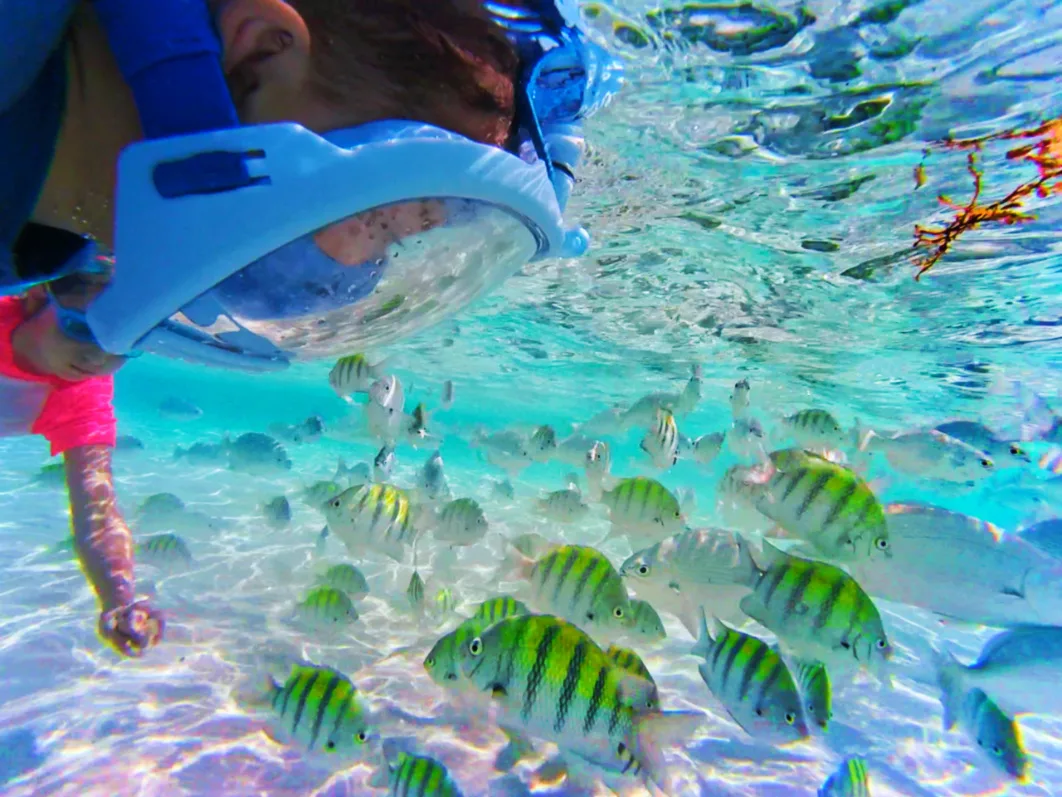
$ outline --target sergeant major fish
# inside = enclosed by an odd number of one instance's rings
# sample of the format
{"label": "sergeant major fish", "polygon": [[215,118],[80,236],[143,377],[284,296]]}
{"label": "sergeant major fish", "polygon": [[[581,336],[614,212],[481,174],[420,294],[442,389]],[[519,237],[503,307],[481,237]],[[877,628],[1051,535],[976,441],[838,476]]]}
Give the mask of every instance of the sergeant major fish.
{"label": "sergeant major fish", "polygon": [[684,527],[685,521],[677,498],[656,480],[640,477],[622,479],[610,490],[603,493],[601,501],[609,509],[612,526],[609,537],[635,533],[661,538]]}
{"label": "sergeant major fish", "polygon": [[449,502],[438,511],[433,534],[436,540],[452,545],[465,546],[471,545],[482,539],[488,530],[489,525],[481,507],[473,498],[460,498]]}
{"label": "sergeant major fish", "polygon": [[389,762],[386,771],[372,780],[372,785],[380,786],[387,785],[389,797],[462,797],[462,794],[446,767],[435,759],[425,756],[417,756],[404,752],[399,752],[393,762]]}
{"label": "sergeant major fish", "polygon": [[231,470],[256,475],[272,475],[290,471],[293,465],[285,450],[275,438],[261,433],[251,432],[240,435],[234,440],[226,438],[223,444],[228,457],[228,465]]}
{"label": "sergeant major fish", "polygon": [[329,374],[329,383],[338,396],[345,399],[354,393],[368,393],[372,383],[383,377],[388,363],[381,361],[372,366],[363,354],[354,354],[339,358]]}
{"label": "sergeant major fish", "polygon": [[277,721],[276,729],[282,740],[294,740],[306,751],[363,760],[370,754],[378,738],[355,687],[345,675],[330,668],[308,664],[295,664],[283,685],[271,678],[267,682],[265,698]]}
{"label": "sergeant major fish", "polygon": [[560,545],[533,560],[513,550],[513,560],[521,577],[526,580],[531,592],[530,603],[537,609],[561,616],[594,633],[613,634],[626,633],[631,629],[633,621],[629,598],[621,578],[605,555],[593,548],[575,545]]}
{"label": "sergeant major fish", "polygon": [[844,759],[836,771],[829,776],[817,793],[817,797],[871,797],[868,775],[865,760],[859,757],[851,756]]}
{"label": "sergeant major fish", "polygon": [[320,586],[309,591],[301,602],[296,605],[296,617],[305,624],[321,629],[329,629],[336,626],[350,624],[357,620],[359,616],[348,595],[335,587],[327,586]]}
{"label": "sergeant major fish", "polygon": [[944,719],[945,729],[950,729],[956,720],[966,734],[981,750],[989,761],[996,767],[1021,783],[1026,782],[1028,767],[1028,757],[1023,745],[1019,729],[1014,719],[1001,711],[981,689],[973,688],[965,694],[957,717],[946,714]]}
{"label": "sergeant major fish", "polygon": [[749,553],[747,541],[739,540],[742,551],[742,568],[747,574],[747,583],[754,591],[742,599],[740,606],[747,615],[774,633],[785,648],[798,657],[821,661],[828,666],[849,669],[861,665],[888,684],[887,664],[892,655],[892,647],[885,632],[879,611],[870,598],[853,578],[836,566],[788,555],[767,543],[763,545],[763,567],[757,565]]}
{"label": "sergeant major fish", "polygon": [[676,463],[678,458],[679,434],[673,413],[664,409],[657,409],[653,422],[640,444],[641,450],[648,454],[656,468],[666,470]]}
{"label": "sergeant major fish", "polygon": [[656,687],[618,667],[583,631],[560,619],[543,614],[503,619],[474,638],[460,651],[462,673],[480,692],[489,694],[502,722],[557,744],[565,752],[615,773],[647,779],[665,790],[669,789],[662,749],[688,739],[705,718],[698,712],[661,712],[656,703]]}
{"label": "sergeant major fish", "polygon": [[851,561],[868,557],[889,555],[889,535],[883,508],[869,486],[853,471],[809,452],[798,449],[787,449],[771,453],[769,463],[759,469],[736,469],[744,484],[743,490],[757,510],[790,533],[808,542],[821,554],[839,561]]}
{"label": "sergeant major fish", "polygon": [[809,733],[800,696],[793,678],[781,657],[765,642],[755,637],[730,628],[713,619],[714,631],[709,629],[708,622],[702,611],[700,630],[697,643],[691,652],[705,660],[697,668],[708,688],[738,725],[751,736],[777,744],[796,742],[808,738]]}
{"label": "sergeant major fish", "polygon": [[793,440],[798,448],[816,450],[831,449],[829,450],[843,449],[851,443],[851,435],[843,429],[831,413],[821,409],[804,409],[784,418],[779,426],[783,436]]}
{"label": "sergeant major fish", "polygon": [[418,535],[408,494],[399,488],[386,484],[373,484],[350,488],[327,502],[323,507],[328,529],[344,543],[353,557],[359,557],[369,550],[375,550],[397,561],[403,561],[405,549],[413,545]]}
{"label": "sergeant major fish", "polygon": [[677,615],[692,636],[698,633],[700,609],[732,624],[744,623],[745,617],[739,606],[741,599],[750,592],[745,573],[740,567],[743,555],[738,541],[733,532],[709,527],[682,532],[632,554],[621,566],[620,572],[625,581],[640,597],[648,600],[660,609]]}

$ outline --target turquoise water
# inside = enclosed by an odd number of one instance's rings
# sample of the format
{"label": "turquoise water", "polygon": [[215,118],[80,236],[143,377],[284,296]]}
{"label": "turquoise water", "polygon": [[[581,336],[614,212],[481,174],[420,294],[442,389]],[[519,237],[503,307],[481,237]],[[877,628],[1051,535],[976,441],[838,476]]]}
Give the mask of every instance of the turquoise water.
{"label": "turquoise water", "polygon": [[[1062,7],[1046,2],[821,3],[744,6],[702,4],[677,16],[632,0],[586,7],[594,28],[627,62],[630,87],[590,125],[591,150],[571,210],[594,235],[595,247],[585,259],[534,264],[462,314],[387,352],[411,399],[434,405],[445,379],[456,384],[455,407],[437,417],[450,487],[483,503],[492,531],[448,572],[430,545],[419,562],[430,592],[450,587],[466,616],[487,595],[507,538],[526,531],[596,545],[609,528],[600,506],[582,523],[559,527],[534,513],[534,499],[563,485],[567,463],[533,464],[514,479],[515,499],[498,498],[490,483],[505,476],[468,444],[477,431],[555,426],[561,436],[596,413],[656,391],[680,391],[695,363],[704,369],[701,401],[679,428],[692,437],[728,427],[734,381],[749,379],[753,412],[771,429],[783,415],[808,406],[829,409],[844,425],[898,431],[958,417],[982,421],[1018,437],[1030,395],[1059,396],[1060,202],[1038,200],[1036,222],[973,232],[918,283],[909,259],[914,225],[942,222],[936,194],[969,195],[963,154],[934,152],[926,162],[927,186],[914,192],[913,171],[931,140],[1024,128],[1061,113]],[[330,770],[267,735],[271,721],[238,699],[246,684],[298,657],[333,666],[347,673],[381,716],[381,734],[444,762],[466,794],[591,794],[533,774],[552,748],[504,775],[491,766],[505,738],[485,717],[463,711],[428,679],[420,663],[435,639],[457,619],[416,621],[404,601],[413,562],[358,561],[372,586],[351,629],[326,637],[290,622],[290,614],[322,565],[346,560],[340,543],[315,544],[324,518],[297,498],[301,487],[331,476],[338,460],[370,462],[380,443],[348,430],[360,411],[338,399],[328,385],[329,362],[300,365],[281,375],[249,377],[145,358],[129,364],[116,378],[120,432],[140,437],[146,450],[116,457],[120,502],[137,535],[155,531],[137,518],[137,507],[152,493],[174,492],[197,514],[178,528],[196,561],[180,573],[142,564],[139,587],[169,613],[168,641],[140,661],[119,661],[96,642],[92,598],[70,559],[47,550],[65,536],[68,522],[60,489],[30,482],[48,453],[40,440],[4,441],[0,458],[0,793],[14,795],[371,795],[368,763]],[[1018,784],[994,768],[960,729],[944,732],[927,646],[945,646],[968,662],[997,630],[945,621],[922,609],[878,600],[898,660],[892,691],[863,675],[836,677],[832,730],[784,750],[749,738],[713,702],[688,653],[693,641],[675,615],[660,610],[669,637],[639,650],[659,685],[665,708],[708,711],[702,730],[669,754],[676,795],[811,795],[846,754],[866,757],[875,795],[1048,795],[1062,792],[1062,719],[1037,715],[1018,719],[1031,763],[1029,783]],[[972,491],[879,469],[872,483],[883,501],[920,500],[979,517],[1011,532],[1058,511],[1059,493],[1033,465],[996,474]],[[261,477],[173,461],[173,447],[293,422],[317,413],[326,419],[326,439],[288,447],[291,472]],[[655,474],[671,489],[692,489],[691,526],[735,524],[716,507],[716,485],[732,457],[701,467],[687,460],[658,475],[638,449],[641,431],[610,435],[616,475]],[[986,191],[996,196],[1030,175],[991,147],[985,153]],[[275,531],[261,518],[260,503],[287,494],[295,512],[291,529]],[[393,482],[408,486],[430,451],[401,444]],[[202,417],[178,422],[160,416],[159,403],[173,395],[195,403]],[[633,548],[621,537],[600,546],[617,567]],[[1033,455],[1051,451],[1050,444],[1031,442]]]}

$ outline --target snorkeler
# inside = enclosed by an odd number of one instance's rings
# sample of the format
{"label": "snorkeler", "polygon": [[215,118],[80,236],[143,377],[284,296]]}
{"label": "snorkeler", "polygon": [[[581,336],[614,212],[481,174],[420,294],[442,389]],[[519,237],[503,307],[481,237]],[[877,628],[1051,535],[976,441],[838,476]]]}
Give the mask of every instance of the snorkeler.
{"label": "snorkeler", "polygon": [[79,269],[102,245],[116,255],[116,277],[81,313],[85,327],[104,350],[118,356],[140,351],[246,370],[280,370],[296,358],[332,357],[394,341],[457,311],[534,259],[582,254],[589,242],[585,230],[566,226],[562,216],[584,148],[581,121],[608,101],[621,82],[618,63],[582,33],[575,0],[267,0],[39,0],[4,4],[0,24],[5,46],[0,51],[0,140],[5,179],[0,182],[0,292],[12,293]]}
{"label": "snorkeler", "polygon": [[107,282],[106,262],[99,259],[100,273],[78,273],[30,290],[24,297],[0,297],[0,436],[37,433],[49,440],[52,456],[63,454],[76,552],[82,568],[100,603],[99,632],[105,642],[124,655],[138,656],[161,639],[163,618],[147,603],[134,595],[133,546],[131,535],[117,507],[111,469],[111,454],[116,442],[116,423],[112,405],[113,373],[125,362],[123,357],[108,354],[95,345],[76,316]]}

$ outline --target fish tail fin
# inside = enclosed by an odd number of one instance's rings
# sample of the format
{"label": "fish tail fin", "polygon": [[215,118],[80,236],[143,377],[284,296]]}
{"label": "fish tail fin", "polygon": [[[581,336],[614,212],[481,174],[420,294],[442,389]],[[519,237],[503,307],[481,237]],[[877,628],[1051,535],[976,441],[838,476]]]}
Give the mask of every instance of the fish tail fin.
{"label": "fish tail fin", "polygon": [[319,556],[323,556],[326,548],[326,541],[331,532],[329,528],[326,524],[319,533],[315,542],[315,554]]}
{"label": "fish tail fin", "polygon": [[509,580],[515,577],[525,579],[529,576],[536,559],[511,545],[502,561],[490,579],[490,583],[496,583],[503,580]]}
{"label": "fish tail fin", "polygon": [[185,449],[179,445],[175,446],[173,454],[173,460],[177,461],[181,458],[186,454],[186,449]]}
{"label": "fish tail fin", "polygon": [[643,767],[648,779],[666,793],[672,793],[663,750],[677,744],[685,744],[707,718],[701,712],[648,712],[636,717],[632,733],[633,737],[631,748],[635,758]]}
{"label": "fish tail fin", "polygon": [[497,754],[494,764],[494,768],[499,771],[508,772],[522,759],[534,755],[535,749],[532,742],[518,731],[501,728],[509,743]]}
{"label": "fish tail fin", "polygon": [[943,709],[943,726],[945,730],[950,730],[957,722],[964,693],[962,682],[962,676],[964,668],[951,652],[945,649],[935,650],[937,670],[937,681],[941,691],[941,702]]}
{"label": "fish tail fin", "polygon": [[742,534],[734,534],[737,547],[737,562],[734,568],[735,582],[752,587],[756,584],[762,571],[752,555],[750,543]]}
{"label": "fish tail fin", "polygon": [[856,418],[853,425],[852,430],[853,445],[857,451],[861,453],[867,451],[870,444],[871,440],[879,436],[871,429],[863,427],[861,420]]}
{"label": "fish tail fin", "polygon": [[600,475],[591,475],[587,473],[587,496],[590,501],[595,503],[599,503],[603,497],[604,489],[604,478]]}
{"label": "fish tail fin", "polygon": [[700,607],[698,614],[699,624],[699,629],[696,642],[690,653],[696,656],[707,658],[711,652],[715,637],[714,635],[718,633],[719,623],[717,619],[713,616],[710,624],[703,607]]}
{"label": "fish tail fin", "polygon": [[275,695],[283,688],[272,675],[267,674],[258,682],[248,681],[236,689],[233,696],[236,703],[241,706],[252,709],[265,707],[271,703]]}

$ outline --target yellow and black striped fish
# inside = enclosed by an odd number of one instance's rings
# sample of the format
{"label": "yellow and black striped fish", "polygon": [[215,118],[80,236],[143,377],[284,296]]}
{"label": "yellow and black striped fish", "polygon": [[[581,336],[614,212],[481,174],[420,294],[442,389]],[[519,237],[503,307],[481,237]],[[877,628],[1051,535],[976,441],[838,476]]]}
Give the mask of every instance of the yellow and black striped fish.
{"label": "yellow and black striped fish", "polygon": [[871,795],[867,770],[865,761],[860,757],[850,756],[843,760],[840,766],[825,782],[818,792],[818,797],[867,797]]}
{"label": "yellow and black striped fish", "polygon": [[793,440],[800,449],[841,449],[850,442],[850,435],[844,431],[832,414],[823,409],[806,409],[797,412],[783,419],[781,425],[784,434]]}
{"label": "yellow and black striped fish", "polygon": [[406,591],[406,595],[411,607],[416,611],[422,611],[424,607],[424,602],[425,584],[417,569],[415,569],[412,575]]}
{"label": "yellow and black striped fish", "polygon": [[527,575],[532,591],[532,603],[537,609],[563,617],[592,632],[628,631],[632,626],[632,613],[628,593],[620,575],[605,555],[591,546],[563,545],[549,551],[532,564]]}
{"label": "yellow and black striped fish", "polygon": [[344,674],[327,667],[301,663],[294,665],[286,682],[282,685],[270,677],[267,685],[269,703],[279,723],[281,734],[298,742],[308,751],[362,757],[375,733],[359,700],[356,688]]}
{"label": "yellow and black striped fish", "polygon": [[645,642],[655,642],[665,639],[667,635],[661,619],[653,606],[646,600],[630,598],[632,623],[629,634]]}
{"label": "yellow and black striped fish", "polygon": [[530,612],[524,603],[510,596],[505,595],[488,599],[482,602],[472,616],[472,619],[481,619],[491,624],[507,617],[530,614]]}
{"label": "yellow and black striped fish", "polygon": [[136,551],[139,561],[161,568],[168,568],[190,566],[193,562],[193,558],[185,541],[175,533],[162,533],[145,538],[136,547]]}
{"label": "yellow and black striped fish", "polygon": [[828,666],[848,667],[862,665],[880,679],[887,680],[887,663],[893,653],[879,611],[871,599],[851,576],[836,566],[786,554],[765,542],[763,546],[763,567],[756,565],[749,552],[747,540],[738,538],[740,562],[737,567],[749,574],[747,583],[754,591],[740,600],[740,607],[744,613],[774,633],[785,648],[798,657],[821,661]]}
{"label": "yellow and black striped fish", "polygon": [[317,580],[321,583],[344,592],[353,600],[357,600],[366,596],[369,592],[369,586],[364,576],[358,568],[347,562],[329,567]]}
{"label": "yellow and black striped fish", "polygon": [[296,605],[296,615],[301,621],[319,627],[326,628],[353,623],[359,616],[350,598],[345,592],[330,586],[320,586],[309,591],[301,602]]}
{"label": "yellow and black striped fish", "polygon": [[681,531],[686,523],[678,499],[658,481],[643,477],[621,479],[612,489],[603,493],[600,501],[609,508],[612,528],[609,536],[616,536],[633,531],[652,536],[654,541],[658,541],[675,532]]}
{"label": "yellow and black striped fish", "polygon": [[580,629],[559,618],[543,614],[507,618],[489,627],[460,650],[461,671],[479,693],[489,696],[498,713],[498,723],[547,740],[614,773],[645,777],[664,789],[663,748],[684,740],[704,721],[703,713],[659,712],[655,685],[622,669]]}
{"label": "yellow and black striped fish", "polygon": [[615,645],[611,645],[606,651],[606,655],[614,661],[618,666],[634,675],[644,679],[655,685],[655,681],[650,672],[640,657],[635,651]]}
{"label": "yellow and black striped fish", "polygon": [[367,484],[351,488],[329,500],[322,508],[330,530],[344,543],[352,555],[359,556],[369,549],[378,551],[398,561],[403,560],[405,548],[412,546],[418,536],[410,500],[406,491],[389,484]]}
{"label": "yellow and black striped fish", "polygon": [[483,630],[498,621],[510,617],[531,614],[525,604],[509,596],[499,596],[482,602],[472,617],[460,624],[457,628],[440,638],[434,645],[423,662],[425,669],[436,684],[448,688],[455,688],[461,677],[457,651]]}
{"label": "yellow and black striped fish", "polygon": [[341,398],[345,398],[354,393],[367,393],[372,383],[383,376],[385,363],[381,361],[375,365],[369,363],[365,355],[359,353],[342,357],[338,360],[329,373],[329,383],[333,389]]}
{"label": "yellow and black striped fish", "polygon": [[654,421],[641,442],[641,448],[652,460],[655,467],[662,469],[670,468],[678,459],[679,434],[674,416],[670,410],[658,408],[655,413]]}
{"label": "yellow and black striped fish", "polygon": [[708,688],[724,707],[737,724],[752,736],[777,744],[797,742],[809,736],[803,706],[795,681],[782,658],[763,640],[731,628],[713,618],[711,631],[702,609],[698,640],[691,652],[703,658],[697,669]]}
{"label": "yellow and black striped fish", "polygon": [[797,661],[795,665],[795,675],[801,689],[804,705],[810,718],[824,731],[828,729],[829,722],[832,717],[832,692],[830,679],[825,665],[817,661]]}
{"label": "yellow and black striped fish", "polygon": [[388,783],[390,797],[462,797],[461,793],[445,766],[431,757],[417,756],[402,752],[397,755],[396,760],[388,765],[389,772]]}
{"label": "yellow and black striped fish", "polygon": [[807,541],[823,555],[840,562],[889,555],[889,539],[884,509],[866,482],[852,470],[811,453],[796,449],[786,449],[770,453],[772,472],[765,484],[746,484],[745,490],[750,493],[757,510],[795,536]]}

